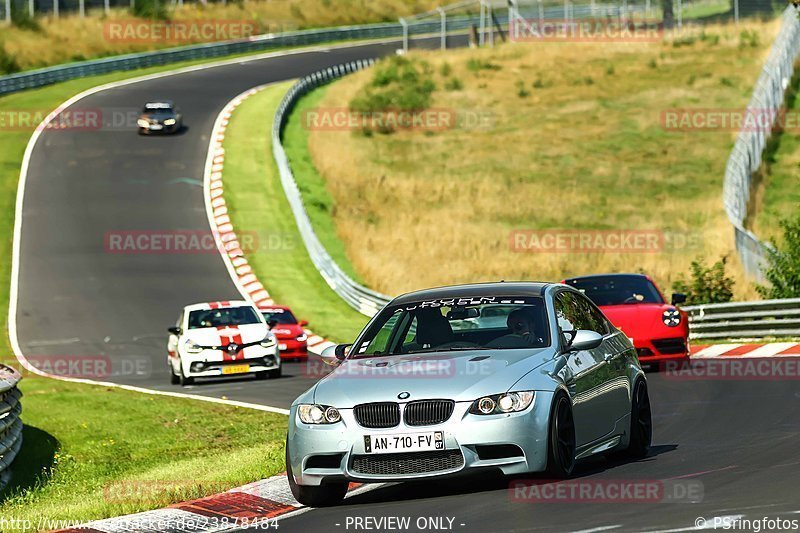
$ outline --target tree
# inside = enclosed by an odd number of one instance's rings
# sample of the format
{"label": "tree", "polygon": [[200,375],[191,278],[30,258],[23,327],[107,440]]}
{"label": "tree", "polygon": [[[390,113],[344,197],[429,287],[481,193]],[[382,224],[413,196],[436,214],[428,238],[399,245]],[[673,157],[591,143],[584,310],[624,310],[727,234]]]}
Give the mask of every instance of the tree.
{"label": "tree", "polygon": [[765,276],[768,285],[761,285],[756,288],[762,297],[771,299],[800,297],[800,211],[792,219],[784,219],[780,223],[783,233],[782,243],[779,245],[772,241],[772,249],[767,250],[767,265]]}

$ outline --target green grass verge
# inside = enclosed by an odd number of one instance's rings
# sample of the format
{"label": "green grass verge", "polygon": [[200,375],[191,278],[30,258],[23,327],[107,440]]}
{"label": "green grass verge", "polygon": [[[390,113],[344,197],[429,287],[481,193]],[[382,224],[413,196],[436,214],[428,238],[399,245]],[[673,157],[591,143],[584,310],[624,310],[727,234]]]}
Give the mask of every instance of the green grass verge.
{"label": "green grass verge", "polygon": [[[270,87],[246,100],[233,114],[226,131],[224,145],[226,157],[223,174],[226,201],[234,227],[240,231],[255,232],[259,237],[260,249],[249,254],[248,259],[259,279],[277,302],[291,306],[298,316],[309,320],[314,331],[335,341],[353,341],[366,321],[365,317],[351,308],[332,291],[313,265],[303,244],[281,185],[277,168],[272,156],[271,125],[277,105],[292,83],[283,83]],[[316,205],[325,201],[324,182],[320,193],[315,187],[320,184],[303,179],[301,189],[312,194],[312,201],[309,212],[313,220],[322,221],[325,210]],[[333,226],[329,224],[330,232],[319,232],[325,246],[330,246],[334,239]],[[334,257],[339,261],[344,253],[340,245]],[[294,132],[294,141],[303,138]]]}
{"label": "green grass verge", "polygon": [[347,257],[344,244],[338,237],[333,219],[336,207],[334,199],[328,190],[325,180],[319,173],[313,163],[309,148],[308,130],[303,122],[303,117],[309,112],[318,108],[327,88],[323,86],[302,97],[289,117],[284,133],[284,147],[310,219],[315,232],[326,249],[343,271],[356,281],[361,282],[360,278]]}
{"label": "green grass verge", "polygon": [[24,445],[14,467],[14,484],[7,490],[10,494],[0,506],[0,517],[32,521],[34,529],[55,529],[47,524],[36,524],[40,518],[59,520],[89,520],[142,511],[219,492],[281,472],[284,467],[283,448],[286,426],[286,416],[241,408],[183,399],[151,396],[123,390],[33,378],[24,380]]}
{"label": "green grass verge", "polygon": [[[23,393],[24,446],[15,462],[13,483],[0,494],[1,517],[32,520],[35,529],[39,518],[89,520],[160,507],[167,504],[221,491],[282,471],[285,416],[187,400],[151,396],[96,386],[62,382],[27,375],[19,385]],[[0,114],[11,116],[21,110],[50,111],[73,95],[100,84],[201,63],[196,61],[80,79],[1,97]],[[0,235],[0,254],[11,258],[16,191],[24,151],[32,132],[0,130]],[[0,319],[7,323],[11,261],[0,262]],[[16,364],[6,337],[0,360]],[[53,529],[46,524],[38,525],[43,529]]]}

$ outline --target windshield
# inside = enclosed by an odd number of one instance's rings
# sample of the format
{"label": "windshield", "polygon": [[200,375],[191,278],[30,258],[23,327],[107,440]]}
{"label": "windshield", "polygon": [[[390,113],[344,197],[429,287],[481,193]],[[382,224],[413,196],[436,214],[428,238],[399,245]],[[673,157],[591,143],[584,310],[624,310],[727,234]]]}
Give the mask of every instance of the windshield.
{"label": "windshield", "polygon": [[188,329],[192,329],[243,325],[261,323],[257,314],[252,308],[245,306],[239,307],[191,311],[189,315],[188,325]]}
{"label": "windshield", "polygon": [[550,344],[549,328],[544,301],[539,297],[512,298],[494,297],[480,297],[440,300],[430,300],[386,307],[367,329],[354,352],[354,358],[387,355],[396,355],[443,351],[492,349],[524,349],[545,347]]}
{"label": "windshield", "polygon": [[633,275],[629,276],[618,275],[614,276],[606,276],[588,277],[566,280],[566,284],[570,285],[582,292],[598,306],[604,306],[643,303],[664,303],[660,294],[652,282],[645,277]]}
{"label": "windshield", "polygon": [[279,324],[294,324],[298,323],[291,311],[284,309],[262,309],[261,312],[267,322],[268,322],[273,320]]}

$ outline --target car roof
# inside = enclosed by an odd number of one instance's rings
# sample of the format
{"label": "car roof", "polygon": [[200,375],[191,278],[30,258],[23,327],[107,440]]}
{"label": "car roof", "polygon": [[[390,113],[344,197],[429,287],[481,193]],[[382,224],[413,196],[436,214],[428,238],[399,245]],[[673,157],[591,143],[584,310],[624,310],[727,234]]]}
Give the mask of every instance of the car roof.
{"label": "car roof", "polygon": [[165,108],[170,107],[168,108],[174,107],[174,103],[172,101],[166,100],[161,100],[159,101],[153,101],[147,102],[145,103],[145,107],[151,107],[156,108],[161,107]]}
{"label": "car roof", "polygon": [[410,292],[399,296],[392,300],[391,304],[405,304],[430,299],[443,299],[464,297],[499,296],[515,297],[534,296],[542,296],[547,288],[553,284],[546,282],[506,282],[492,282],[447,286]]}
{"label": "car roof", "polygon": [[252,304],[246,301],[240,300],[232,300],[228,301],[205,302],[192,304],[184,306],[185,311],[205,310],[225,308],[243,307],[245,306],[252,307]]}
{"label": "car roof", "polygon": [[604,274],[597,274],[578,276],[566,278],[565,281],[566,282],[574,280],[583,280],[600,278],[619,277],[642,277],[640,278],[651,279],[646,274],[638,273],[606,273]]}

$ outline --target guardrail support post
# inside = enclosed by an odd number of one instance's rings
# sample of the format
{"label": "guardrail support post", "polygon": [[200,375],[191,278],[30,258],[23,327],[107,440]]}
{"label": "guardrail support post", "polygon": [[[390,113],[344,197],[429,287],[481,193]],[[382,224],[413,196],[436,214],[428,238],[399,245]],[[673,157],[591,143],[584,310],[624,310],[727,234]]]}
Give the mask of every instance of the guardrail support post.
{"label": "guardrail support post", "polygon": [[29,10],[29,14],[32,19],[34,16],[34,0],[29,0],[29,7],[28,5]]}
{"label": "guardrail support post", "polygon": [[80,16],[81,18],[85,18],[85,0],[79,0],[79,10]]}
{"label": "guardrail support post", "polygon": [[734,0],[734,19],[736,24],[740,23],[739,22],[739,0]]}
{"label": "guardrail support post", "polygon": [[678,28],[682,28],[682,0],[678,0],[677,3],[677,26]]}
{"label": "guardrail support post", "polygon": [[440,30],[441,34],[440,41],[442,50],[446,50],[446,12],[440,7],[436,7],[440,14],[441,26]]}
{"label": "guardrail support post", "polygon": [[55,18],[58,18],[59,16],[59,0],[53,0],[53,13]]}
{"label": "guardrail support post", "polygon": [[5,20],[9,25],[11,22],[11,0],[5,0]]}
{"label": "guardrail support post", "polygon": [[402,27],[403,31],[403,51],[408,53],[409,41],[408,43],[409,38],[408,31],[408,24],[404,18],[400,18],[399,21]]}

